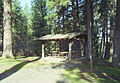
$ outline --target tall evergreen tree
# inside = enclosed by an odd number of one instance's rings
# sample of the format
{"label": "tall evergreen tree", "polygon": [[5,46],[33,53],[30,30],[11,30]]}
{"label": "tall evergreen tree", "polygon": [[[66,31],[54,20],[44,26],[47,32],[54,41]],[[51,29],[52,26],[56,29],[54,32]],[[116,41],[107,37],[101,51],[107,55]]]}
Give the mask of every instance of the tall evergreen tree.
{"label": "tall evergreen tree", "polygon": [[91,1],[90,0],[86,0],[87,10],[87,24],[86,22],[87,26],[87,32],[88,36],[87,34],[88,38],[88,41],[87,39],[88,42],[87,41],[88,46],[88,54],[90,58],[91,68],[91,72],[92,70],[92,63],[93,65],[92,60],[92,30],[91,26],[92,28],[91,24],[92,20],[91,19],[91,11],[90,7]]}
{"label": "tall evergreen tree", "polygon": [[[47,29],[46,25],[47,26],[46,24],[46,20],[43,18],[45,17],[47,12],[46,11],[46,0],[33,0],[32,5],[32,10],[31,8],[32,14],[32,27],[33,31],[32,35],[35,39],[36,38],[40,37],[44,35],[48,32]],[[35,44],[34,42],[35,49],[34,49],[36,52],[37,54],[37,50],[38,51],[39,54],[40,49],[39,52],[38,49],[42,48],[41,47],[40,43],[39,45],[38,43],[40,42],[36,42]]]}
{"label": "tall evergreen tree", "polygon": [[110,7],[110,61],[112,61],[113,49],[113,45],[114,31],[114,23],[115,25],[114,21],[115,15],[114,16],[115,10],[115,1],[113,0],[111,0]]}
{"label": "tall evergreen tree", "polygon": [[26,51],[28,49],[26,48],[27,46],[27,42],[26,44],[27,40],[27,23],[28,25],[27,21],[28,19],[27,18],[27,14],[23,11],[21,6],[20,5],[20,4],[19,0],[13,0],[12,3],[12,14],[13,12],[12,17],[12,24],[13,38],[13,43],[14,41],[13,46],[14,54],[17,55],[26,55]]}
{"label": "tall evergreen tree", "polygon": [[11,9],[11,0],[4,0],[4,16],[3,14],[4,20],[3,18],[4,26],[4,42],[3,47],[4,45],[3,53],[2,57],[5,58],[14,58],[12,48],[12,27],[11,22],[12,24],[11,19],[12,12]]}
{"label": "tall evergreen tree", "polygon": [[117,4],[116,15],[116,23],[115,30],[114,43],[114,47],[113,56],[113,60],[112,61],[114,66],[117,67],[119,66],[120,50],[120,43],[119,45],[120,41],[120,18],[119,20],[120,16],[120,0],[117,0]]}

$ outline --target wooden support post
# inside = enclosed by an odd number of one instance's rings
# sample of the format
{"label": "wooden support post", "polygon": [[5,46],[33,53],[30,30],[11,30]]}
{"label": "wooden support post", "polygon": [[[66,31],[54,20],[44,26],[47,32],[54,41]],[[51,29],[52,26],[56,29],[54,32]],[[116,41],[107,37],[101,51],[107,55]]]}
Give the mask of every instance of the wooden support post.
{"label": "wooden support post", "polygon": [[72,48],[73,42],[74,41],[70,40],[69,45],[69,52],[68,57],[70,61],[72,58]]}
{"label": "wooden support post", "polygon": [[59,42],[59,52],[61,52],[61,39]]}
{"label": "wooden support post", "polygon": [[45,42],[42,42],[42,58],[46,57],[45,56]]}
{"label": "wooden support post", "polygon": [[88,58],[87,57],[87,39],[85,37],[84,42],[84,57]]}

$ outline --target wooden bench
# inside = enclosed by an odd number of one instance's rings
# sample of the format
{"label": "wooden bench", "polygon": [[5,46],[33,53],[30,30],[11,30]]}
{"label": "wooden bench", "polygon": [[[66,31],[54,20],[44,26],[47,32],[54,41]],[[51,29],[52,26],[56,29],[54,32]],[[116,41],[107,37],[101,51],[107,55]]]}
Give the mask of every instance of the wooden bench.
{"label": "wooden bench", "polygon": [[48,56],[52,56],[52,54],[48,54]]}
{"label": "wooden bench", "polygon": [[59,52],[60,57],[61,56],[68,55],[70,53],[66,51],[67,52]]}

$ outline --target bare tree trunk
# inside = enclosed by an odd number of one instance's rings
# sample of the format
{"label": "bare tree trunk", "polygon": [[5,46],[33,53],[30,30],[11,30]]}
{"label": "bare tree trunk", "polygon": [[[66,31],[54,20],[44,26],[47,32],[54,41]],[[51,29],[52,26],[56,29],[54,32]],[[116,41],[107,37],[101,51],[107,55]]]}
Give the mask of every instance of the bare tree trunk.
{"label": "bare tree trunk", "polygon": [[120,0],[117,0],[117,5],[116,16],[116,20],[115,31],[114,44],[113,57],[113,58],[112,62],[115,67],[118,67],[119,65],[120,51]]}
{"label": "bare tree trunk", "polygon": [[103,33],[102,31],[103,35],[102,38],[103,42],[102,51],[102,58],[104,58],[105,54],[105,26],[104,24]]}
{"label": "bare tree trunk", "polygon": [[1,43],[0,41],[0,51],[3,51],[3,1],[0,1],[0,37],[1,35],[0,39]]}
{"label": "bare tree trunk", "polygon": [[11,20],[11,12],[12,14],[11,9],[11,0],[4,0],[4,17],[3,21],[4,25],[4,42],[3,47],[4,45],[3,51],[3,53],[2,57],[5,58],[14,58],[12,50],[12,33]]}
{"label": "bare tree trunk", "polygon": [[58,24],[57,22],[58,26],[57,29],[57,33],[60,33],[61,30],[60,19],[61,16],[58,16]]}
{"label": "bare tree trunk", "polygon": [[111,0],[110,11],[110,45],[111,43],[110,50],[110,56],[109,60],[112,62],[113,49],[113,44],[114,32],[114,28],[113,24],[114,18],[113,13],[114,15],[114,0]]}
{"label": "bare tree trunk", "polygon": [[92,28],[91,23],[91,15],[90,4],[90,0],[86,0],[87,2],[86,1],[87,5],[87,23],[88,37],[88,54],[90,58],[91,68],[91,72],[92,70],[92,63],[93,65],[92,58],[92,30],[91,26]]}
{"label": "bare tree trunk", "polygon": [[28,37],[27,32],[27,26],[25,27],[24,40],[24,50],[25,56],[29,56],[28,49],[28,43],[27,40],[28,39],[27,35]]}
{"label": "bare tree trunk", "polygon": [[[102,42],[103,40],[102,45],[102,49],[101,47],[102,53],[102,58],[104,58],[105,54],[105,49],[106,45],[105,38],[105,32],[106,26],[105,19],[106,21],[106,16],[105,15],[107,14],[105,14],[107,10],[106,9],[106,2],[107,1],[103,0],[101,2],[101,9],[102,7],[101,12],[101,21],[102,19],[101,24],[103,29],[102,30]],[[105,8],[102,8],[103,5]]]}
{"label": "bare tree trunk", "polygon": [[78,1],[80,0],[76,0],[76,5],[77,17],[77,23],[76,24],[78,30],[80,28],[79,19],[79,2]]}
{"label": "bare tree trunk", "polygon": [[89,50],[88,48],[88,53],[91,59],[92,55],[92,35],[91,22],[91,17],[90,13],[91,15],[90,11],[91,13],[90,8],[90,0],[87,0],[87,23],[88,35],[88,46]]}
{"label": "bare tree trunk", "polygon": [[63,6],[63,17],[62,15],[63,19],[62,22],[63,20],[62,24],[63,22],[63,34],[65,32],[64,21],[65,17],[64,19],[65,14],[64,16],[64,10],[65,8]]}
{"label": "bare tree trunk", "polygon": [[100,46],[99,54],[99,58],[101,58],[102,54],[101,56],[102,51],[102,47],[103,41],[103,31],[102,29],[102,34]]}
{"label": "bare tree trunk", "polygon": [[74,4],[75,0],[71,0],[72,4],[72,10],[73,22],[73,29],[75,33],[76,31],[77,33],[78,29],[76,26],[76,17],[75,6],[75,2]]}
{"label": "bare tree trunk", "polygon": [[94,20],[93,7],[93,0],[90,0],[90,5],[91,17],[91,23],[92,35],[92,40],[93,38],[92,45],[92,53],[94,57],[95,55],[95,39],[94,32],[95,34],[94,29]]}
{"label": "bare tree trunk", "polygon": [[107,4],[107,0],[105,4],[106,4],[106,5],[105,9],[106,7],[105,15],[105,26],[106,32],[105,30],[106,34],[106,39],[105,37],[106,40],[106,42],[105,45],[106,43],[105,48],[105,53],[104,58],[106,58],[107,60],[109,51],[108,45],[109,47],[108,43],[109,45],[108,40],[108,13],[107,6],[108,8]]}
{"label": "bare tree trunk", "polygon": [[[108,40],[108,26],[107,15],[106,17],[106,43],[105,50],[105,54],[104,58],[106,58],[107,60],[109,51],[108,45],[109,47],[108,43],[109,45]],[[107,14],[107,13],[106,12],[106,14]]]}

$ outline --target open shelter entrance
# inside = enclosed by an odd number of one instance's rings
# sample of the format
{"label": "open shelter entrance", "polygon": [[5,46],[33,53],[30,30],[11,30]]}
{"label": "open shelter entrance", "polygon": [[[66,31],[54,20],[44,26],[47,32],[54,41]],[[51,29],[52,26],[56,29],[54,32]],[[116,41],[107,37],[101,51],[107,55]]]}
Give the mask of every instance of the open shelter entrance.
{"label": "open shelter entrance", "polygon": [[[83,38],[85,42],[84,46],[85,45],[86,48],[87,38],[87,34],[84,32],[72,32],[74,33],[60,34],[51,34],[43,36],[39,38],[36,38],[37,41],[41,41],[42,43],[42,58],[46,57],[45,56],[45,43],[48,41],[58,41],[65,40],[69,40],[69,45],[68,58],[71,59],[72,59],[72,46],[74,42],[74,40],[76,40],[80,38]],[[68,52],[63,52],[66,53]],[[61,51],[60,53],[62,53]]]}

